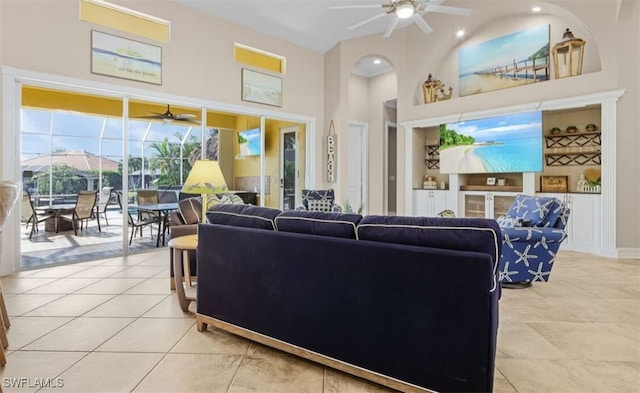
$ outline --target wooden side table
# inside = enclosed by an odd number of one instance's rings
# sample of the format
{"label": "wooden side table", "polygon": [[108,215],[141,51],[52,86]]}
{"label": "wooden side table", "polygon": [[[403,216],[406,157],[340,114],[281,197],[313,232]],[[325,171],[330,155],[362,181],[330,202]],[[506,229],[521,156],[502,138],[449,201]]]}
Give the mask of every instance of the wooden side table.
{"label": "wooden side table", "polygon": [[198,238],[197,234],[174,238],[169,241],[168,245],[173,251],[173,263],[175,287],[181,309],[186,312],[191,301],[196,301],[196,288],[192,285],[188,251],[197,249]]}

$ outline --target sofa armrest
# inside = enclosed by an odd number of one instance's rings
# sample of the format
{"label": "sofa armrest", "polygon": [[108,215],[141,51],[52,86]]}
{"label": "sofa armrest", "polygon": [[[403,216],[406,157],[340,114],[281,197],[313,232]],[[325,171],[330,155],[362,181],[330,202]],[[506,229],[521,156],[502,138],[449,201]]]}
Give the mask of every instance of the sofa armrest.
{"label": "sofa armrest", "polygon": [[567,236],[566,231],[562,229],[543,227],[501,227],[503,238],[511,242],[538,242],[543,240],[547,243],[561,243]]}
{"label": "sofa armrest", "polygon": [[337,204],[334,204],[331,209],[331,212],[336,212],[341,213],[343,210],[341,206]]}
{"label": "sofa armrest", "polygon": [[184,224],[182,225],[170,226],[170,236],[171,238],[175,238],[183,236],[197,234],[198,224]]}
{"label": "sofa armrest", "polygon": [[304,204],[299,204],[301,205],[296,206],[295,210],[301,210],[306,211],[307,209]]}

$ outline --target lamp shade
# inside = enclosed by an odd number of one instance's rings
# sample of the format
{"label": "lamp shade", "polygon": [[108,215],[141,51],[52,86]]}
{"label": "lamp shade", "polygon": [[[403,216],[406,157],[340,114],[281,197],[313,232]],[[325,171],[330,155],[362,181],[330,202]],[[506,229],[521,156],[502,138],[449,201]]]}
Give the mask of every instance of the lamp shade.
{"label": "lamp shade", "polygon": [[226,193],[228,190],[223,174],[217,161],[205,160],[197,160],[191,170],[183,186],[182,191],[186,193],[197,194],[205,194]]}

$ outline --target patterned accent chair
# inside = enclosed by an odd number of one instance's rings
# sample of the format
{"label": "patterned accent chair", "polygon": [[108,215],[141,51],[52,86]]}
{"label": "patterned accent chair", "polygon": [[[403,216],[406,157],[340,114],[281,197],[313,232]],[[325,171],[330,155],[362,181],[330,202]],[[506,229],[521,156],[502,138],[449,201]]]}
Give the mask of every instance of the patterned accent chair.
{"label": "patterned accent chair", "polygon": [[335,195],[333,189],[323,190],[312,190],[302,189],[302,205],[297,206],[295,210],[319,211],[330,212],[342,212],[342,207],[335,203]]}
{"label": "patterned accent chair", "polygon": [[503,245],[499,265],[499,278],[503,287],[520,288],[530,286],[533,281],[548,281],[558,250],[562,242],[567,237],[566,226],[570,211],[566,204],[557,198],[549,197],[537,197],[518,194],[506,216],[501,216],[496,220],[502,229]]}

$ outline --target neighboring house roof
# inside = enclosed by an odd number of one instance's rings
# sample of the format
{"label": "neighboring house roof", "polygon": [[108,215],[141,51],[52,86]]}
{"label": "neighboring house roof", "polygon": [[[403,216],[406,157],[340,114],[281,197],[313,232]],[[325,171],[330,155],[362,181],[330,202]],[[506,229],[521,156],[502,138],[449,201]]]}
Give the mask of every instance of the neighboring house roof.
{"label": "neighboring house roof", "polygon": [[23,160],[21,163],[22,170],[29,170],[37,172],[48,170],[51,163],[56,164],[63,164],[83,172],[96,171],[100,170],[100,160],[102,160],[102,171],[117,171],[120,163],[107,158],[101,157],[85,151],[64,151],[29,159]]}

